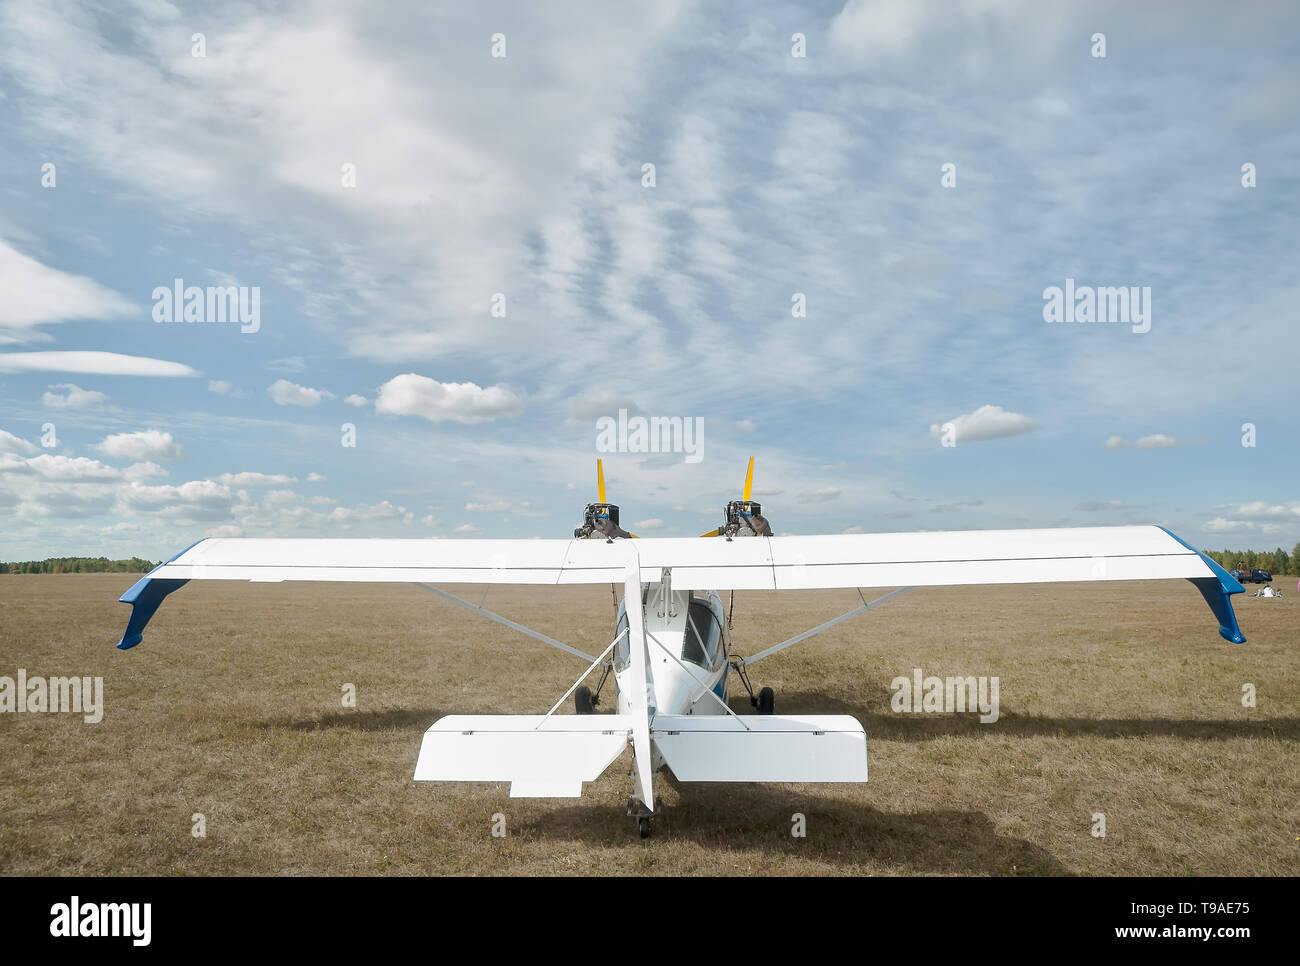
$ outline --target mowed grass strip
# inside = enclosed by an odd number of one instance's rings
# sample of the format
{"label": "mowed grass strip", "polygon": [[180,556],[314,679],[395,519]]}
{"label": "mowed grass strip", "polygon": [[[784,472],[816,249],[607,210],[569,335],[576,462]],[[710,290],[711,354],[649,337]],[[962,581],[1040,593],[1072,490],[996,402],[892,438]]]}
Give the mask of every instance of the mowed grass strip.
{"label": "mowed grass strip", "polygon": [[[0,872],[7,874],[799,874],[1300,875],[1300,668],[1300,599],[1235,601],[1248,644],[1227,645],[1196,590],[1185,581],[920,589],[753,667],[754,687],[774,686],[778,712],[851,713],[867,728],[871,781],[864,785],[660,784],[664,802],[651,839],[641,842],[624,810],[629,788],[627,755],[575,800],[510,800],[507,785],[413,783],[411,777],[423,730],[444,713],[543,713],[583,669],[577,660],[455,607],[412,585],[191,583],[168,599],[135,650],[115,650],[130,608],[115,601],[133,577],[107,574],[0,577],[0,674],[103,676],[106,711],[96,726],[69,714],[0,714]],[[493,588],[486,606],[593,654],[612,637],[613,603],[608,586],[569,588]],[[736,651],[750,654],[856,605],[856,592],[737,593]],[[890,681],[919,667],[927,675],[998,676],[1001,720],[981,725],[975,715],[892,712]],[[732,708],[748,711],[741,684],[732,676]],[[795,812],[806,817],[806,838],[790,835]],[[1256,687],[1257,708],[1242,707],[1242,686]],[[356,686],[357,708],[342,706],[343,685]],[[195,813],[205,816],[206,838],[190,834]],[[497,813],[505,815],[506,837],[491,836]],[[1092,835],[1096,813],[1105,815],[1106,837]],[[482,587],[450,588],[476,602]]]}

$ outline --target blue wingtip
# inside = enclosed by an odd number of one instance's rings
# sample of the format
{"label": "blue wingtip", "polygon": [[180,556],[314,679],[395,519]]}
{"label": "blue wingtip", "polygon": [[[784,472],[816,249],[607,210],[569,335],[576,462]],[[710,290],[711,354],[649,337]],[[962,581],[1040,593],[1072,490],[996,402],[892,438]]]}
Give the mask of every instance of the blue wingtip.
{"label": "blue wingtip", "polygon": [[1188,578],[1201,592],[1220,624],[1219,633],[1226,640],[1235,644],[1245,643],[1247,639],[1240,630],[1230,599],[1230,595],[1244,592],[1244,587],[1232,575],[1216,562],[1178,537],[1166,528],[1160,527],[1170,536],[1184,546],[1196,553],[1206,564],[1214,575],[1209,577]]}
{"label": "blue wingtip", "polygon": [[137,645],[142,641],[143,631],[166,596],[188,583],[188,579],[178,579],[156,578],[145,576],[138,581],[120,597],[118,601],[132,604],[132,612],[123,636],[116,646],[124,651]]}
{"label": "blue wingtip", "polygon": [[126,651],[142,642],[143,631],[165,597],[187,583],[188,579],[155,578],[151,576],[203,541],[202,539],[192,544],[155,568],[136,582],[119,598],[119,602],[132,604],[132,613],[123,636],[115,647]]}

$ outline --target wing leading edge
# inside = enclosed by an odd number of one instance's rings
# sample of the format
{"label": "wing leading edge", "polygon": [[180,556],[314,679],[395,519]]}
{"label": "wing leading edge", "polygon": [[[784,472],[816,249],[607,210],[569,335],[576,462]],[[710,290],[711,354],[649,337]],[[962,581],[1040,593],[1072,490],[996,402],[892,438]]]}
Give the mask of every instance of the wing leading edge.
{"label": "wing leading edge", "polygon": [[[635,541],[642,582],[655,582],[670,568],[675,589],[816,589],[1186,578],[1200,590],[1219,622],[1221,636],[1234,643],[1244,643],[1229,597],[1244,588],[1218,565],[1160,526],[767,537],[707,541],[690,538],[642,538]],[[627,574],[628,548],[624,541],[558,539],[526,540],[206,538],[144,576],[119,599],[134,606],[119,648],[134,647],[163,599],[192,579],[248,580],[257,582],[308,581],[540,584],[623,583]]]}

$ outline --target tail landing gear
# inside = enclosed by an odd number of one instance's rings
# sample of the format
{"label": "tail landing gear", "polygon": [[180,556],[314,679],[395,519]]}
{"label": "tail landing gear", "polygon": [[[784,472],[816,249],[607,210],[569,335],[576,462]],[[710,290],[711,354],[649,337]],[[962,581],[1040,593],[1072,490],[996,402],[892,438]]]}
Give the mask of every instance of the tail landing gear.
{"label": "tail landing gear", "polygon": [[[645,839],[650,836],[653,812],[649,809],[638,799],[634,797],[629,797],[627,807],[627,814],[637,819],[637,827],[640,838]],[[656,807],[660,806],[662,802],[656,795]]]}

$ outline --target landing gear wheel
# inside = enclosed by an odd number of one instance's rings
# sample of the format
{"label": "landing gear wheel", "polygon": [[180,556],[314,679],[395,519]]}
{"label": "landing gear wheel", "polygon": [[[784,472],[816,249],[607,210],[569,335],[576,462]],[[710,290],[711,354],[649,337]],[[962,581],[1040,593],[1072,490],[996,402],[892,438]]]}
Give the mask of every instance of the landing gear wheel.
{"label": "landing gear wheel", "polygon": [[770,687],[763,687],[758,694],[757,705],[758,714],[763,715],[771,715],[774,711],[774,690]]}
{"label": "landing gear wheel", "polygon": [[638,829],[640,838],[644,839],[650,837],[650,818],[643,816],[638,819]]}
{"label": "landing gear wheel", "polygon": [[594,704],[592,697],[592,693],[589,687],[584,685],[578,687],[574,693],[576,713],[580,715],[591,714],[595,713]]}

